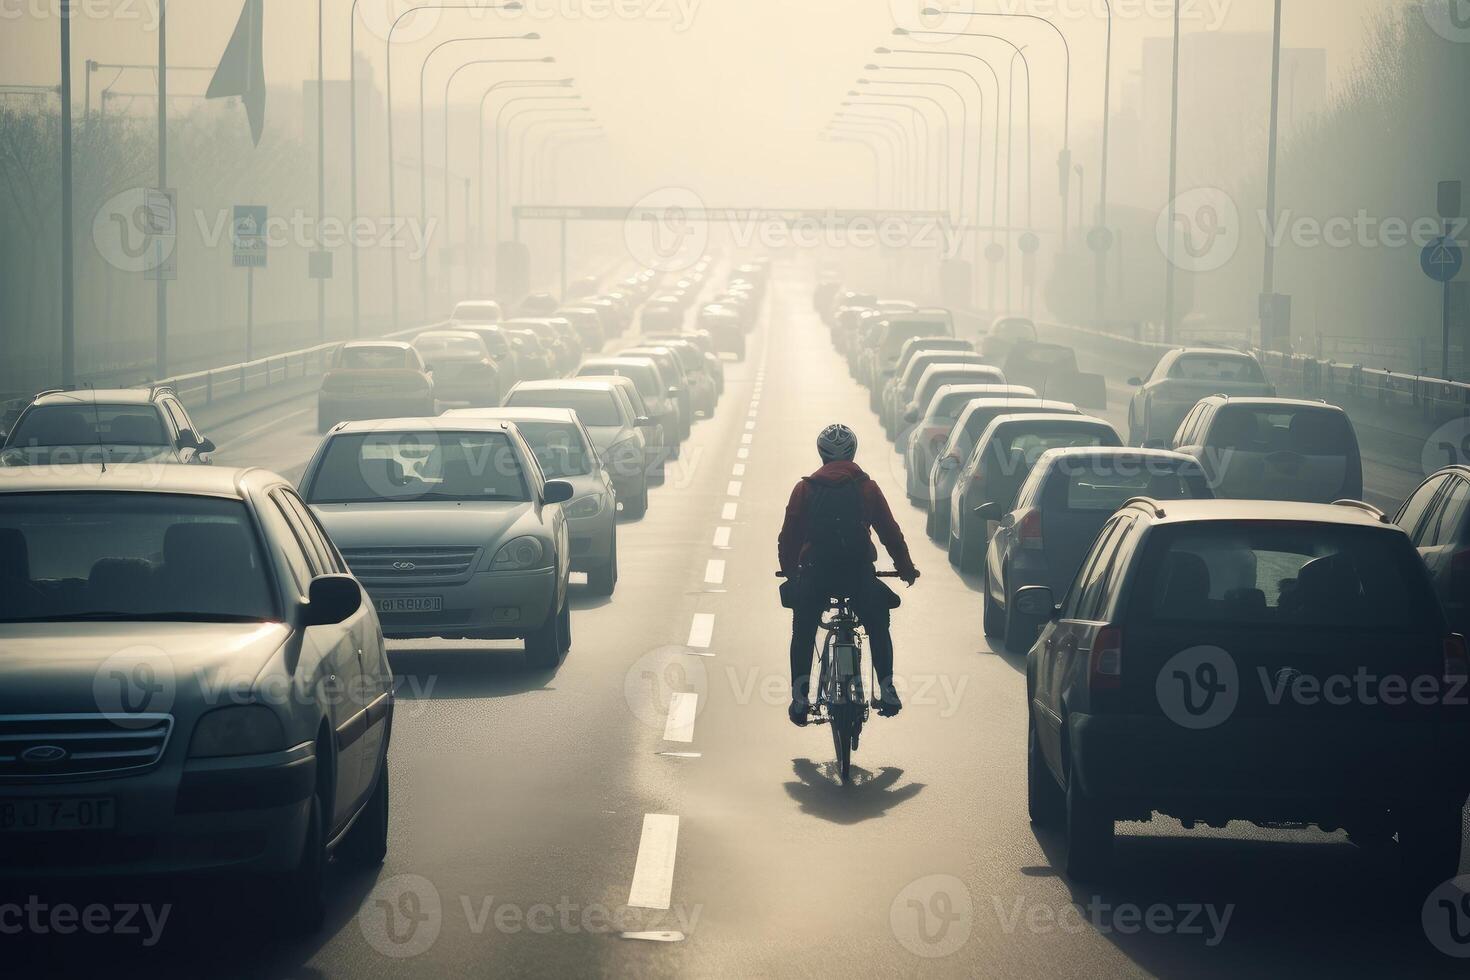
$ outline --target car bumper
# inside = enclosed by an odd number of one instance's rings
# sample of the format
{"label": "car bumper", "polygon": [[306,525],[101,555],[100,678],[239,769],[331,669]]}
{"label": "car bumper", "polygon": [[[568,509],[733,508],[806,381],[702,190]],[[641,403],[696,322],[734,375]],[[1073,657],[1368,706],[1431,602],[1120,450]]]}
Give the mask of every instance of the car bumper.
{"label": "car bumper", "polygon": [[[514,639],[522,638],[542,627],[557,605],[559,583],[556,569],[550,568],[523,572],[475,572],[465,581],[456,584],[426,583],[409,588],[380,586],[370,582],[364,584],[377,607],[384,635],[389,638]],[[384,609],[385,599],[441,597],[442,609],[436,612],[392,612]]]}
{"label": "car bumper", "polygon": [[1431,723],[1398,723],[1321,719],[1236,717],[1217,727],[1190,731],[1161,716],[1072,714],[1067,725],[1076,774],[1088,796],[1111,802],[1117,812],[1154,810],[1188,817],[1271,821],[1337,822],[1350,814],[1406,801],[1464,802],[1470,787],[1470,772],[1445,763],[1453,755],[1446,748],[1465,744],[1467,732],[1461,725],[1454,732]]}
{"label": "car bumper", "polygon": [[297,865],[305,838],[316,779],[316,757],[310,742],[278,754],[188,761],[183,767],[164,765],[143,774],[82,782],[0,786],[0,801],[73,797],[104,798],[115,800],[116,829],[46,833],[0,832],[0,878],[103,877],[221,872],[270,873],[290,870]]}

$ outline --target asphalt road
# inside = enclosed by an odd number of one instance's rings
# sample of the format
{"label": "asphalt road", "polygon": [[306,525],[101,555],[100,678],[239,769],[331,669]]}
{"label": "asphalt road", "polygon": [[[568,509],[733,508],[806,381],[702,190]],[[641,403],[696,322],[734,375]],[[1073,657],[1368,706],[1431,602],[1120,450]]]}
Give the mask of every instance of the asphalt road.
{"label": "asphalt road", "polygon": [[[335,877],[327,927],[310,942],[279,939],[261,927],[270,897],[207,892],[179,906],[159,945],[122,937],[45,943],[45,973],[102,965],[115,972],[284,977],[486,976],[1041,976],[1458,975],[1464,968],[1429,949],[1417,913],[1394,901],[1394,855],[1362,853],[1338,835],[1231,828],[1185,831],[1171,821],[1120,825],[1119,874],[1104,888],[1073,886],[1052,867],[1059,843],[1034,831],[1024,814],[1024,660],[992,651],[982,637],[976,582],[961,579],[924,535],[922,514],[902,501],[901,466],[810,308],[810,285],[794,273],[777,279],[748,361],[728,365],[728,388],[715,419],[704,421],[643,520],[621,527],[622,578],[613,600],[576,600],[571,655],[554,673],[528,672],[512,645],[423,642],[392,644],[399,689],[391,756],[392,822],[389,858],[377,874]],[[787,618],[775,595],[775,539],[790,486],[817,465],[812,440],[823,424],[841,420],[858,430],[861,462],[890,498],[924,576],[894,616],[905,711],[896,719],[870,722],[854,760],[855,785],[839,785],[826,728],[793,729],[785,720]],[[309,399],[213,431],[222,464],[265,464],[295,478],[318,440]]]}

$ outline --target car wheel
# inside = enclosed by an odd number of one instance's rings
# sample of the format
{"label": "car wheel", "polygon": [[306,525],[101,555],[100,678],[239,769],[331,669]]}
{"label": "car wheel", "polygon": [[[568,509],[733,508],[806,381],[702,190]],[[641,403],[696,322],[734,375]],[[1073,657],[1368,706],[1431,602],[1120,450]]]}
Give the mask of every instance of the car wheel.
{"label": "car wheel", "polygon": [[549,613],[543,626],[525,638],[525,657],[528,665],[534,669],[543,670],[554,669],[559,665],[564,648],[563,642],[560,636],[564,609]]}
{"label": "car wheel", "polygon": [[376,867],[382,863],[387,853],[389,817],[389,772],[386,755],[381,762],[376,787],[343,842],[342,855],[354,865],[365,868]]}
{"label": "car wheel", "polygon": [[1075,763],[1069,769],[1064,798],[1066,861],[1065,870],[1068,876],[1078,881],[1097,881],[1104,875],[1111,858],[1114,841],[1114,821],[1104,808],[1085,794],[1076,775]]}
{"label": "car wheel", "polygon": [[1398,832],[1402,883],[1406,898],[1414,903],[1421,903],[1429,892],[1444,882],[1456,876],[1460,864],[1462,836],[1462,807],[1458,804],[1424,804],[1407,808],[1398,821]]}
{"label": "car wheel", "polygon": [[588,572],[588,588],[591,594],[598,596],[610,596],[614,593],[618,577],[617,544],[616,532],[614,532],[608,561]]}
{"label": "car wheel", "polygon": [[1064,801],[1061,789],[1046,763],[1040,747],[1034,717],[1028,704],[1027,769],[1027,794],[1028,812],[1031,822],[1039,826],[1048,827],[1055,826],[1064,812]]}
{"label": "car wheel", "polygon": [[[1006,628],[1005,614],[994,602],[991,596],[989,576],[987,571],[983,594],[983,627],[985,636],[989,638],[1004,637]],[[1004,638],[998,646],[1004,649]]]}
{"label": "car wheel", "polygon": [[956,538],[952,531],[948,535],[948,559],[951,565],[957,568],[960,568],[961,542]]}
{"label": "car wheel", "polygon": [[980,570],[983,562],[983,553],[980,553],[974,540],[976,535],[965,533],[966,529],[962,523],[960,530],[957,566],[962,572],[975,572]]}
{"label": "car wheel", "polygon": [[561,652],[564,656],[570,651],[572,644],[572,622],[570,602],[564,599],[559,618],[559,636],[561,647]]}
{"label": "car wheel", "polygon": [[326,806],[319,793],[312,796],[307,832],[297,867],[284,875],[278,885],[272,888],[279,899],[280,924],[286,932],[297,935],[312,935],[321,928],[325,917],[325,882],[327,861],[326,836],[324,825]]}
{"label": "car wheel", "polygon": [[637,496],[623,502],[622,514],[624,518],[636,520],[642,518],[647,512],[649,500],[648,485],[646,481],[641,485]]}
{"label": "car wheel", "polygon": [[932,540],[938,540],[937,527],[937,519],[932,509],[929,509],[926,515],[926,534]]}

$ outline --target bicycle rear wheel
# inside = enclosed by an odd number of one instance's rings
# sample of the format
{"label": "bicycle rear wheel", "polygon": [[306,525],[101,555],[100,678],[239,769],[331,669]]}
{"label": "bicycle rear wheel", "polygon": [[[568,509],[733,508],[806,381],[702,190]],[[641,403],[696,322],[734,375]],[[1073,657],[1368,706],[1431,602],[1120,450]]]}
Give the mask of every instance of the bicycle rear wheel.
{"label": "bicycle rear wheel", "polygon": [[857,710],[849,695],[851,691],[841,690],[838,700],[831,707],[832,716],[831,725],[837,769],[842,783],[847,784],[850,779],[851,750],[854,722]]}

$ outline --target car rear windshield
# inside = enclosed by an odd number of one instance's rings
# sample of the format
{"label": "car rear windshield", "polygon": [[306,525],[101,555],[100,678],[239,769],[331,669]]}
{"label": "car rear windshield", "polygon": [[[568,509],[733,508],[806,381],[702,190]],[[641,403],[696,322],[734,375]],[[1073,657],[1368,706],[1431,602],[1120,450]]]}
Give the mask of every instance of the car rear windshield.
{"label": "car rear windshield", "polygon": [[1048,482],[1045,501],[1060,500],[1067,510],[1112,513],[1133,497],[1146,496],[1156,500],[1208,499],[1213,496],[1206,478],[1196,465],[1187,461],[1129,456],[1089,456],[1059,460]]}
{"label": "car rear windshield", "polygon": [[1076,426],[1063,423],[1046,423],[1027,427],[1009,426],[1002,428],[995,443],[998,459],[1020,461],[1028,473],[1042,454],[1052,449],[1112,445],[1117,443],[1116,437],[1109,439],[1107,432],[1096,426]]}
{"label": "car rear windshield", "polygon": [[485,357],[487,352],[482,342],[474,337],[448,336],[439,335],[435,336],[421,336],[414,341],[414,346],[425,360],[437,358],[464,359]]}
{"label": "car rear windshield", "polygon": [[394,347],[344,347],[339,356],[339,366],[344,368],[359,369],[402,369],[410,366],[409,354],[405,349]]}
{"label": "car rear windshield", "polygon": [[1036,340],[1037,336],[1036,329],[1032,322],[1025,320],[1004,320],[994,325],[991,335],[1001,339],[1017,341]]}
{"label": "car rear windshield", "polygon": [[590,474],[594,471],[596,461],[593,449],[586,442],[579,427],[570,423],[545,421],[519,420],[516,425],[536,456],[546,479],[559,479]]}
{"label": "car rear windshield", "polygon": [[521,389],[513,392],[506,402],[507,407],[532,407],[569,409],[576,412],[584,425],[597,427],[618,426],[622,421],[614,395],[609,391],[562,389]]}
{"label": "car rear windshield", "polygon": [[519,457],[509,437],[501,432],[396,431],[341,434],[330,438],[304,495],[311,504],[363,503],[399,500],[529,502],[529,483]]}
{"label": "car rear windshield", "polygon": [[1307,406],[1296,408],[1254,408],[1243,405],[1227,405],[1219,410],[1219,415],[1210,427],[1206,443],[1213,448],[1253,453],[1289,452],[1309,456],[1355,456],[1357,442],[1350,423],[1344,412]]}
{"label": "car rear windshield", "polygon": [[0,621],[267,621],[279,619],[269,574],[252,519],[241,500],[159,493],[125,492],[86,493],[0,494]]}
{"label": "car rear windshield", "polygon": [[1219,356],[1204,354],[1192,354],[1179,357],[1169,370],[1168,377],[1174,379],[1197,381],[1209,381],[1265,384],[1266,380],[1257,362],[1252,358],[1240,356]]}
{"label": "car rear windshield", "polygon": [[1342,525],[1277,521],[1220,522],[1163,528],[1149,538],[1133,608],[1147,620],[1163,623],[1259,624],[1326,629],[1378,629],[1422,633],[1439,622],[1417,554],[1402,536],[1391,531]]}
{"label": "car rear windshield", "polygon": [[887,361],[895,358],[906,341],[915,337],[950,336],[951,331],[948,325],[942,322],[894,320],[890,321],[883,339],[881,354]]}
{"label": "car rear windshield", "polygon": [[93,405],[89,402],[70,405],[38,406],[25,413],[9,440],[11,447],[76,446],[98,444],[137,446],[160,446],[169,444],[169,439],[156,408],[151,405]]}
{"label": "car rear windshield", "polygon": [[656,367],[649,365],[600,365],[593,364],[584,367],[579,376],[609,375],[628,378],[633,381],[641,397],[648,399],[656,399],[664,394],[664,387]]}

